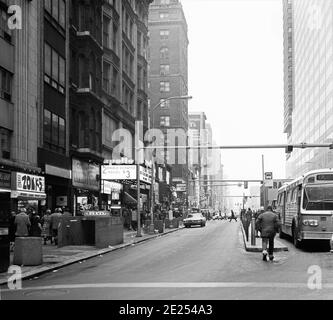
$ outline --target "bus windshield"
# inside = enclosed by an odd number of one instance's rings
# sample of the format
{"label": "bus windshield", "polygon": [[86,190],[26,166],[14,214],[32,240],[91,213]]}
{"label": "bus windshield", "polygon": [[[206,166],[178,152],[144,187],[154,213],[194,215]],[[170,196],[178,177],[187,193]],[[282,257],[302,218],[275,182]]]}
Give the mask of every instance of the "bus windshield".
{"label": "bus windshield", "polygon": [[306,210],[317,210],[321,211],[326,210],[333,210],[333,184],[324,184],[326,185],[306,186],[304,190],[304,195],[303,208]]}

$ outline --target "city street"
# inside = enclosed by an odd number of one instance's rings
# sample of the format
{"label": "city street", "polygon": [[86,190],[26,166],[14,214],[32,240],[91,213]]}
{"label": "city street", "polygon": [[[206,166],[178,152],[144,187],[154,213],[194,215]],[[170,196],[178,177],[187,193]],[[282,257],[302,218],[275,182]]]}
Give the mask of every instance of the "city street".
{"label": "city street", "polygon": [[[96,299],[153,300],[198,299],[202,300],[241,299],[333,299],[333,255],[324,248],[317,247],[312,244],[303,250],[295,249],[289,240],[280,240],[289,247],[289,252],[276,252],[276,262],[262,262],[260,253],[245,252],[240,231],[240,223],[223,221],[209,221],[205,228],[184,229],[169,235],[78,264],[73,265],[35,279],[24,281],[20,291],[8,291],[2,286],[1,299]],[[323,289],[319,290],[309,290],[308,285],[308,267],[317,265],[321,268]]]}

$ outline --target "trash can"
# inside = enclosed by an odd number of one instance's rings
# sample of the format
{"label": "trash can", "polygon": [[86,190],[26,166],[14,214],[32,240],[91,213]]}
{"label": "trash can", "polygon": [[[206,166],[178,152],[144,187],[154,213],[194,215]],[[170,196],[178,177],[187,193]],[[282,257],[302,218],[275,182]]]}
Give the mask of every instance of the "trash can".
{"label": "trash can", "polygon": [[10,249],[9,232],[9,228],[7,227],[0,227],[0,273],[7,272],[10,264]]}

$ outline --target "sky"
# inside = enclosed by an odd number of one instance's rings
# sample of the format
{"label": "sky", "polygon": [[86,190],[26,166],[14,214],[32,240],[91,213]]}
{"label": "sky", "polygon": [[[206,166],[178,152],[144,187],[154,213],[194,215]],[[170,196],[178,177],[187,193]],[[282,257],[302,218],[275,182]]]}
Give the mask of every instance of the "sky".
{"label": "sky", "polygon": [[[283,22],[282,1],[278,0],[181,0],[188,25],[189,47],[189,93],[193,98],[189,103],[189,111],[204,111],[207,116],[207,120],[212,126],[214,139],[218,145],[278,144],[287,142],[286,136],[283,132],[283,114],[284,110],[283,93]],[[262,179],[262,155],[264,155],[264,163],[265,171],[273,173],[273,178],[285,178],[285,152],[281,149],[259,150],[222,150],[222,160],[226,176],[231,179]],[[241,195],[244,191],[239,189],[234,191]]]}

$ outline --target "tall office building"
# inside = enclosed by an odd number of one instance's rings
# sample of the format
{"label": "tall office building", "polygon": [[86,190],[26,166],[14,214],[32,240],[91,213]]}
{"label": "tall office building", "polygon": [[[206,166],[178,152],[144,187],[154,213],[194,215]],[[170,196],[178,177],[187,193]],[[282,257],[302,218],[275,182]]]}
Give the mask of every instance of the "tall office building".
{"label": "tall office building", "polygon": [[[333,14],[333,2],[322,0],[309,1],[299,0],[284,0],[284,31],[285,47],[284,51],[285,57],[285,130],[288,134],[289,143],[327,143],[333,141]],[[318,149],[298,149],[293,151],[287,159],[287,178],[294,178],[309,170],[333,166],[333,151]]]}
{"label": "tall office building", "polygon": [[[188,96],[188,45],[187,24],[181,3],[177,0],[155,0],[150,7],[149,16],[150,52],[149,56],[150,62],[149,80],[150,104],[150,123],[153,128],[158,128],[165,132],[168,129],[183,129],[187,135],[188,127],[188,101],[180,99],[162,101],[167,98],[184,96]],[[174,186],[179,190],[177,197],[184,203],[187,199],[186,188],[183,186],[187,184],[188,176],[188,164],[177,164],[172,167],[172,178]],[[158,106],[161,101],[163,103]]]}

